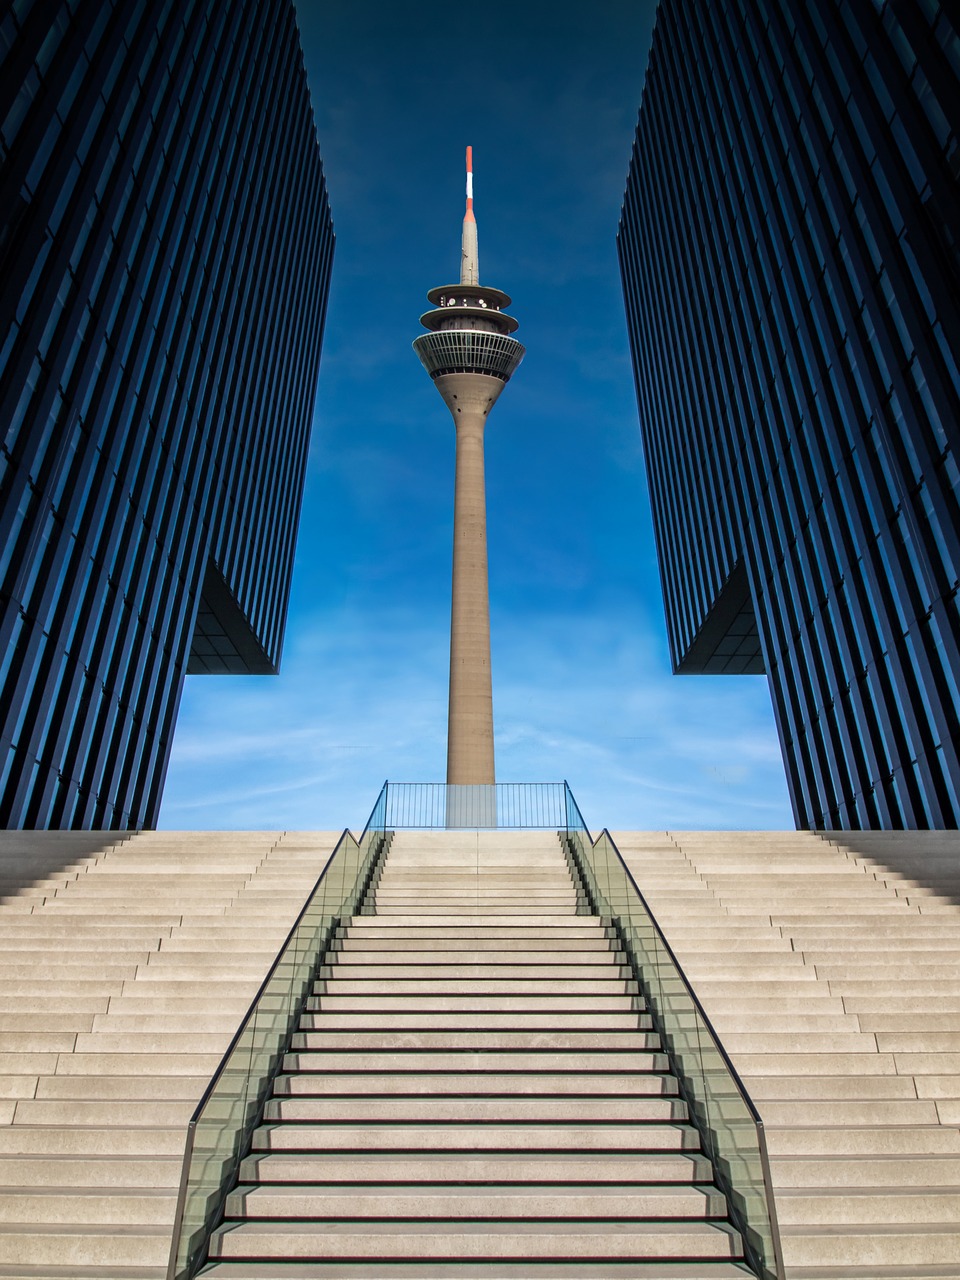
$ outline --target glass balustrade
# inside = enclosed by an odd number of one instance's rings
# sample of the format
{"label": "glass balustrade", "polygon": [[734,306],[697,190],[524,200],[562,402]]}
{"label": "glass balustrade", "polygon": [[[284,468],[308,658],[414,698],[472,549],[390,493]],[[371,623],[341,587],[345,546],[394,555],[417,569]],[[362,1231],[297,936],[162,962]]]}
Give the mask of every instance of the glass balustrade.
{"label": "glass balustrade", "polygon": [[348,830],[343,833],[189,1123],[167,1280],[184,1280],[195,1275],[205,1259],[210,1233],[220,1219],[226,1195],[234,1184],[271,1086],[312,988],[316,971],[340,924],[356,914],[389,838],[385,824],[386,790],[385,784],[359,841]]}
{"label": "glass balustrade", "polygon": [[763,1123],[616,846],[606,829],[593,841],[570,789],[565,783],[566,837],[573,860],[593,910],[613,926],[631,963],[663,1047],[680,1082],[681,1092],[728,1202],[731,1219],[743,1237],[749,1263],[764,1280],[781,1280],[783,1269]]}

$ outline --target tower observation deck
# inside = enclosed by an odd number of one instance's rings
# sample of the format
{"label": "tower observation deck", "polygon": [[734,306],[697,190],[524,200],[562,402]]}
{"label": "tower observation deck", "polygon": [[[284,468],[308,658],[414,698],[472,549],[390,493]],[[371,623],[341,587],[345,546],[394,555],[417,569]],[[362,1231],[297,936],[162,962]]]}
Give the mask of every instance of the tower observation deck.
{"label": "tower observation deck", "polygon": [[524,346],[512,336],[519,325],[504,309],[511,301],[506,293],[479,283],[477,231],[473,210],[472,148],[467,147],[467,204],[463,222],[460,282],[435,288],[426,295],[433,308],[420,317],[426,330],[412,345],[451,413],[456,429],[456,464],[447,767],[448,785],[489,785],[495,783],[484,472],[483,435],[487,415],[523,357]]}

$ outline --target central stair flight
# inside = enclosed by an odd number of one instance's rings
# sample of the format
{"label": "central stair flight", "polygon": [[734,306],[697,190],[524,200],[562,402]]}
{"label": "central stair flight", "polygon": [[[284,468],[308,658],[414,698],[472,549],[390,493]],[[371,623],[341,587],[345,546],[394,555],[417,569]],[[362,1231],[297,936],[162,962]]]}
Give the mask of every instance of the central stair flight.
{"label": "central stair flight", "polygon": [[220,1226],[213,1235],[205,1275],[225,1280],[294,1278],[571,1277],[724,1278],[751,1274],[710,1165],[613,929],[588,913],[555,833],[426,831],[397,833],[364,913],[345,925],[318,978]]}

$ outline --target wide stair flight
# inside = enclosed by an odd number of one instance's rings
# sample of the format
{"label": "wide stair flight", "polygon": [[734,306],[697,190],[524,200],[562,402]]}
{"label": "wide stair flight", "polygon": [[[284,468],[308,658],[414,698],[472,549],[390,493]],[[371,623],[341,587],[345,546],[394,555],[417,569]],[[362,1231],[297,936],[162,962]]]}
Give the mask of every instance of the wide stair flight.
{"label": "wide stair flight", "polygon": [[397,833],[374,894],[375,915],[359,915],[341,930],[337,953],[321,972],[225,1216],[212,1241],[207,1275],[223,1280],[288,1277],[595,1277],[722,1278],[745,1275],[741,1244],[648,1016],[624,957],[600,919],[577,913],[577,891],[556,836],[473,831]]}

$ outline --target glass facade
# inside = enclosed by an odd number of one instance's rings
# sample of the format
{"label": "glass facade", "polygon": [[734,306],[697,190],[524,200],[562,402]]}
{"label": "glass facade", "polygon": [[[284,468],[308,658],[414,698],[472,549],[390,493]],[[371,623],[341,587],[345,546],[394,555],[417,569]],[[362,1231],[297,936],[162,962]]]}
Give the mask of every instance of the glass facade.
{"label": "glass facade", "polygon": [[278,666],[315,392],[334,238],[293,7],[285,0],[15,0],[0,15],[0,659],[0,826],[137,828],[155,823],[184,672],[270,672]]}
{"label": "glass facade", "polygon": [[814,828],[956,827],[960,816],[960,625],[957,596],[960,567],[960,148],[960,22],[955,5],[917,0],[661,0],[618,237],[624,292],[674,668],[678,671],[768,673],[798,826]]}

